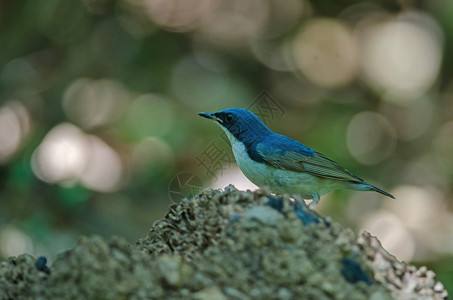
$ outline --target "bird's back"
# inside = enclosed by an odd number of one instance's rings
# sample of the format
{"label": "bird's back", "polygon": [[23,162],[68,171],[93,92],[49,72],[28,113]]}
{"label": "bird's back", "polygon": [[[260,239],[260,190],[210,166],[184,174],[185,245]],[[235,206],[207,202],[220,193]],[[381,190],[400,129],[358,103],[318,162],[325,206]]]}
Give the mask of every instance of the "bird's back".
{"label": "bird's back", "polygon": [[330,179],[355,182],[363,182],[364,180],[351,173],[334,161],[319,153],[299,142],[282,135],[273,133],[265,138],[258,142],[251,148],[254,156],[262,162],[270,165],[276,168],[284,169],[297,172],[305,172],[311,175]]}

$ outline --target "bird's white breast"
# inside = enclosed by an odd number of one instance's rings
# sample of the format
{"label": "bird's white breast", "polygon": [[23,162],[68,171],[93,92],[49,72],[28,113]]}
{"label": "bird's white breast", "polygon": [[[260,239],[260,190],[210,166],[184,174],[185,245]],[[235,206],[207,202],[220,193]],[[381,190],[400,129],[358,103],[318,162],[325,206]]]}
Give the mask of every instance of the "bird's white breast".
{"label": "bird's white breast", "polygon": [[220,126],[225,132],[231,143],[234,156],[239,167],[246,177],[256,185],[262,187],[266,186],[276,193],[285,194],[300,194],[304,199],[312,199],[314,194],[322,195],[338,188],[338,182],[321,178],[302,172],[298,172],[275,168],[263,163],[258,162],[251,159],[244,144],[233,136],[228,130]]}

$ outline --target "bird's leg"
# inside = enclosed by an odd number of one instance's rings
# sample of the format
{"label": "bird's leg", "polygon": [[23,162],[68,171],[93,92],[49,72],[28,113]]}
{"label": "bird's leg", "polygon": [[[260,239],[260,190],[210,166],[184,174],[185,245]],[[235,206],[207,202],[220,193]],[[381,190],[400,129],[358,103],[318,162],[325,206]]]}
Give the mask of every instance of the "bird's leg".
{"label": "bird's leg", "polygon": [[311,196],[313,197],[312,200],[313,198],[312,202],[311,202],[307,205],[309,209],[310,208],[311,209],[314,205],[318,204],[320,200],[320,197],[318,193],[315,193]]}
{"label": "bird's leg", "polygon": [[292,194],[290,200],[292,203],[293,201],[293,205],[297,206],[298,203],[303,203],[304,206],[305,204],[305,202],[303,198],[298,194]]}
{"label": "bird's leg", "polygon": [[294,211],[297,217],[302,220],[303,224],[307,225],[311,223],[319,223],[319,220],[323,218],[317,213],[313,210],[309,209],[303,198],[298,195],[294,195],[293,197],[294,201]]}
{"label": "bird's leg", "polygon": [[301,195],[297,194],[293,194],[292,196],[294,203],[295,207],[300,206],[307,207],[307,205],[304,199]]}

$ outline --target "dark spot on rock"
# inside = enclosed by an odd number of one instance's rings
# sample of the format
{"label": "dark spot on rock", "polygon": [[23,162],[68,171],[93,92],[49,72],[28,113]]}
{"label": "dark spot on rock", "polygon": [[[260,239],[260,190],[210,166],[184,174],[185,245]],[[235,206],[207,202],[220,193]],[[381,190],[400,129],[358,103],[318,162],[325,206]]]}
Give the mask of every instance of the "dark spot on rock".
{"label": "dark spot on rock", "polygon": [[271,196],[270,198],[269,196],[268,202],[267,204],[273,208],[280,212],[282,212],[283,208],[283,203],[282,198],[277,197],[273,196]]}
{"label": "dark spot on rock", "polygon": [[35,264],[35,265],[38,270],[47,274],[50,274],[50,269],[47,265],[47,258],[44,256],[39,256],[37,260]]}
{"label": "dark spot on rock", "polygon": [[360,264],[357,260],[346,257],[344,257],[341,261],[342,264],[341,273],[345,279],[349,282],[354,283],[361,281],[367,283],[365,284],[371,285],[373,282],[369,276],[364,272]]}

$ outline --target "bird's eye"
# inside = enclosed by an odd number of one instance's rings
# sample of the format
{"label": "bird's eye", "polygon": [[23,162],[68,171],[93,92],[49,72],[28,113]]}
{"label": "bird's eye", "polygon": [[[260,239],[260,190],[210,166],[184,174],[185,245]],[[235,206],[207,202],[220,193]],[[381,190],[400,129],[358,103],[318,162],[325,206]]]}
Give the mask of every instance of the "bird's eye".
{"label": "bird's eye", "polygon": [[225,119],[227,122],[231,122],[233,119],[233,115],[231,114],[226,114],[225,117]]}

